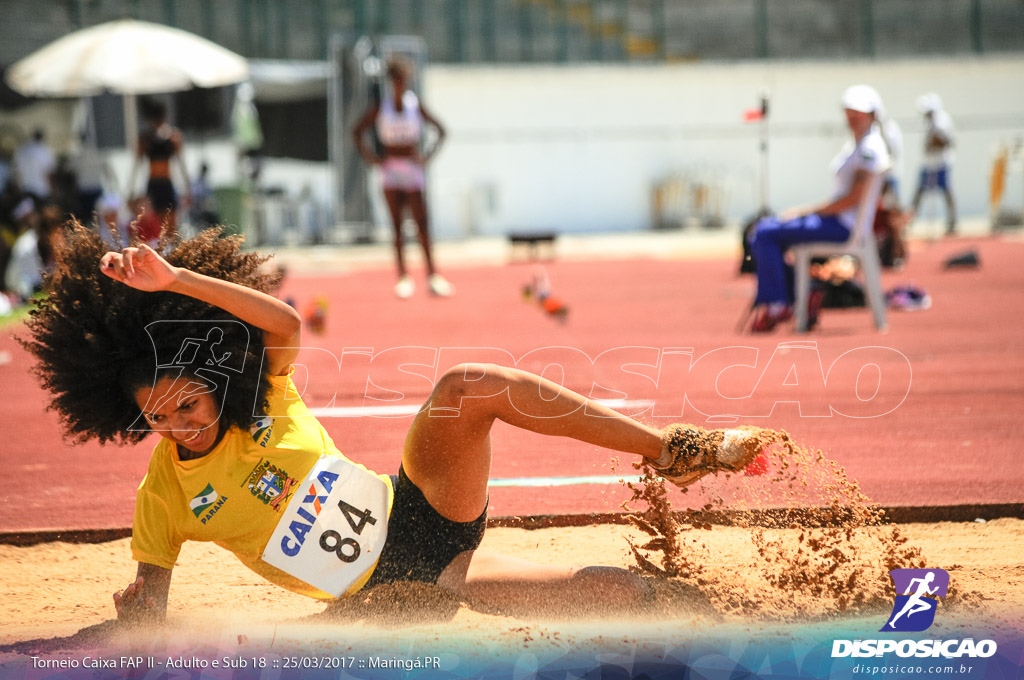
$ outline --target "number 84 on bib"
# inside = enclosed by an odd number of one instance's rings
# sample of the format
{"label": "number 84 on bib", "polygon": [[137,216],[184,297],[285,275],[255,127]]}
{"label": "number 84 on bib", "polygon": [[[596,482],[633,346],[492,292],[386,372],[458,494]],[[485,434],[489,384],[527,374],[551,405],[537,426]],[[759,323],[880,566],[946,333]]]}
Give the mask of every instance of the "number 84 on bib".
{"label": "number 84 on bib", "polygon": [[376,564],[386,539],[389,504],[389,490],[385,482],[362,467],[341,458],[326,455],[321,457],[298,487],[298,491],[289,503],[263,553],[263,560],[310,585],[336,597],[341,597]]}

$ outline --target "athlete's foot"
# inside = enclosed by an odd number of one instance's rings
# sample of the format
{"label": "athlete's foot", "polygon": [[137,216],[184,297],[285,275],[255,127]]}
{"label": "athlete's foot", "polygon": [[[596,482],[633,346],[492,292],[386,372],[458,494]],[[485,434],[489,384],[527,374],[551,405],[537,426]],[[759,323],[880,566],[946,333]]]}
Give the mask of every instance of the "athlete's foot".
{"label": "athlete's foot", "polygon": [[454,295],[455,291],[454,286],[441,275],[436,273],[429,276],[428,281],[428,286],[431,293],[436,296],[446,297]]}
{"label": "athlete's foot", "polygon": [[403,275],[395,285],[394,290],[397,297],[401,299],[408,299],[415,293],[415,284],[412,278],[407,275]]}
{"label": "athlete's foot", "polygon": [[761,453],[762,445],[752,430],[738,429],[709,431],[695,426],[671,425],[663,431],[662,438],[663,445],[661,458],[657,461],[650,462],[652,468],[668,481],[683,489],[707,474],[722,471],[738,472],[747,466]]}

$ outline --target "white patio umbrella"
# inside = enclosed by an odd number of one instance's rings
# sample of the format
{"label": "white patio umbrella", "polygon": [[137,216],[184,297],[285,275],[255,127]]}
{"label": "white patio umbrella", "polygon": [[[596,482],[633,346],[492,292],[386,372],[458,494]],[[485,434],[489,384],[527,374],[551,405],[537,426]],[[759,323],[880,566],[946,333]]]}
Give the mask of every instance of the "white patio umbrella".
{"label": "white patio umbrella", "polygon": [[89,27],[64,36],[17,62],[8,70],[7,81],[12,88],[25,95],[63,97],[96,95],[105,91],[124,94],[141,94],[185,90],[194,86],[213,87],[241,82],[249,78],[248,64],[244,58],[206,39],[182,30],[147,22],[125,19]]}
{"label": "white patio umbrella", "polygon": [[194,87],[217,87],[242,82],[249,79],[249,63],[242,57],[204,38],[182,30],[147,22],[125,19],[85,28],[60,38],[17,62],[8,69],[6,79],[11,88],[27,96],[48,97],[89,96],[107,92],[125,94],[125,123],[126,145],[133,149],[136,124],[135,95],[179,91]]}

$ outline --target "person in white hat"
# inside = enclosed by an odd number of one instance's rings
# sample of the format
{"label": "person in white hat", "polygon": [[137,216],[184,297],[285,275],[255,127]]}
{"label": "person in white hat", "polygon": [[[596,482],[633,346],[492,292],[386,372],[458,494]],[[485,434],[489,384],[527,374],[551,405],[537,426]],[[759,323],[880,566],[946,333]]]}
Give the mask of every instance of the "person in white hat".
{"label": "person in white hat", "polygon": [[956,207],[951,185],[951,167],[953,158],[954,128],[952,117],[943,109],[941,97],[934,93],[929,93],[919,97],[916,102],[916,107],[923,115],[926,122],[924,158],[918,187],[913,200],[913,213],[917,215],[924,193],[931,191],[941,191],[946,203],[947,235],[955,235],[957,222]]}
{"label": "person in white hat", "polygon": [[871,86],[855,85],[846,89],[841,101],[852,136],[829,166],[835,179],[831,196],[818,205],[791,209],[778,216],[765,217],[757,223],[750,242],[755,260],[758,286],[755,304],[759,309],[752,326],[753,332],[768,332],[780,323],[791,318],[793,301],[792,278],[784,260],[785,250],[796,244],[821,241],[846,242],[856,221],[856,213],[871,176],[891,166],[890,152],[876,119],[876,112],[882,108],[881,98]]}

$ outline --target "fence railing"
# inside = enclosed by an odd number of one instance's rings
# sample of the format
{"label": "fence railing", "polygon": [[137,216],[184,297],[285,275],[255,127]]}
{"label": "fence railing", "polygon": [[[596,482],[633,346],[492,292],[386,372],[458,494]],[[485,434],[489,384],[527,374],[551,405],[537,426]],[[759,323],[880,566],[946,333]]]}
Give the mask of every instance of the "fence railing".
{"label": "fence railing", "polygon": [[39,12],[39,0],[4,0],[6,18],[0,30],[0,61],[9,63],[70,30],[126,16],[173,25],[205,36],[250,58],[325,59],[332,34],[372,35],[407,34],[424,36],[432,62],[456,63],[505,63],[648,62],[703,59],[834,58],[967,54],[1024,51],[1024,0],[215,0],[49,0],[47,12]]}

